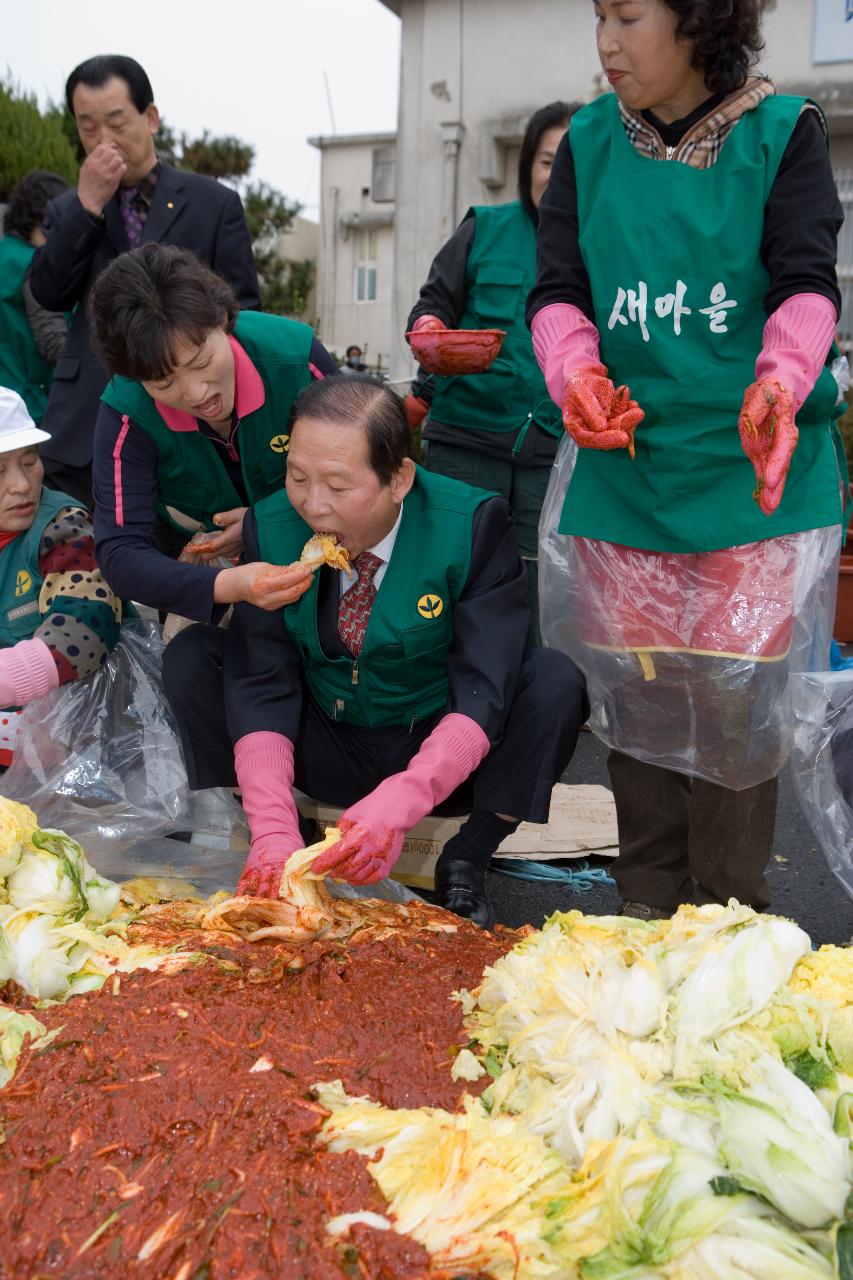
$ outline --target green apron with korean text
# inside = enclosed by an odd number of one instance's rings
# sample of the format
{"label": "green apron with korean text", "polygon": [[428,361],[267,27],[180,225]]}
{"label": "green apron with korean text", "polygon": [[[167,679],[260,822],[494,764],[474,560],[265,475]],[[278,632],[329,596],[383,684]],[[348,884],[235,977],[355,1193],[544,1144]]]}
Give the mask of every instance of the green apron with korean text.
{"label": "green apron with korean text", "polygon": [[838,470],[831,431],[837,388],[827,366],[797,416],[799,438],[780,507],[770,518],[761,513],[753,498],[754,470],[741,449],[737,423],[745,389],[752,383],[766,317],[762,302],[770,281],[760,257],[766,202],[804,99],[772,96],[740,118],[726,138],[715,165],[703,170],[642,155],[628,141],[614,95],[608,94],[578,112],[572,119],[571,144],[577,179],[580,250],[590,278],[603,361],[616,385],[626,383],[646,415],[635,432],[636,460],[625,451],[580,450],[562,513],[559,532],[655,551],[694,552],[733,546],[838,523],[841,517]]}
{"label": "green apron with korean text", "polygon": [[[327,657],[321,646],[317,624],[318,573],[301,600],[283,609],[285,625],[300,651],[305,679],[314,699],[330,718],[366,727],[412,724],[444,708],[448,695],[447,659],[453,640],[452,612],[469,574],[474,514],[482,502],[494,495],[417,467],[415,484],[404,500],[402,516],[391,557],[371,609],[363,646],[357,662],[346,656]],[[261,559],[275,565],[295,562],[313,531],[294,510],[283,490],[258,505],[256,515]]]}
{"label": "green apron with korean text", "polygon": [[534,223],[519,201],[501,205],[473,207],[466,216],[476,218],[476,229],[466,268],[466,304],[458,328],[499,328],[507,331],[500,353],[489,369],[482,373],[451,377],[436,377],[430,416],[437,422],[464,429],[484,431],[524,433],[533,421],[552,436],[562,436],[561,413],[550,397],[533,351],[531,335],[525,323],[526,299],[536,280],[536,232]]}
{"label": "green apron with korean text", "polygon": [[[237,435],[242,473],[250,505],[281,489],[285,478],[291,407],[300,390],[310,382],[309,361],[313,332],[309,326],[278,316],[248,311],[239,313],[233,335],[247,353],[264,384],[265,403],[240,421]],[[218,445],[197,431],[170,431],[153,400],[139,383],[116,376],[101,397],[105,403],[147,432],[157,444],[157,506],[161,516],[183,532],[201,526],[212,530],[212,515],[244,505],[221,462]]]}

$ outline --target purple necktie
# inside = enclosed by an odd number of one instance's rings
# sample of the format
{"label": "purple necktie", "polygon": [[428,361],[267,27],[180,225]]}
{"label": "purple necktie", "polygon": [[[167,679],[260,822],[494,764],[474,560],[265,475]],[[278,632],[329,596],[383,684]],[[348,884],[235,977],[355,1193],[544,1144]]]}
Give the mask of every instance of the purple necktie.
{"label": "purple necktie", "polygon": [[143,222],[135,202],[138,194],[136,187],[121,187],[119,194],[119,206],[125,229],[129,247],[131,251],[140,245],[143,231]]}
{"label": "purple necktie", "polygon": [[376,596],[376,588],[372,579],[384,561],[370,552],[363,552],[352,561],[352,567],[358,574],[358,580],[341,596],[338,617],[338,632],[341,640],[352,655],[357,658],[361,652],[371,609]]}

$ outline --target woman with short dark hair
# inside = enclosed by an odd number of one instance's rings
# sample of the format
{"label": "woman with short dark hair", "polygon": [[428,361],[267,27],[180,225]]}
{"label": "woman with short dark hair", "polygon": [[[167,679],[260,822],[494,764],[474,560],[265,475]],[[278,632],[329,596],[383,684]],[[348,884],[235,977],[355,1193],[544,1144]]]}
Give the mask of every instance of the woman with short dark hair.
{"label": "woman with short dark hair", "polygon": [[778,773],[791,743],[788,673],[817,658],[831,622],[817,603],[832,600],[840,535],[841,486],[831,426],[838,392],[828,362],[841,302],[834,269],[840,215],[820,108],[803,98],[778,95],[769,79],[750,71],[761,47],[759,0],[595,0],[598,52],[613,89],[577,113],[559,149],[539,218],[539,274],[528,311],[536,354],[577,451],[557,525],[542,541],[545,636],[571,653],[588,676],[595,728],[611,748],[609,766],[619,822],[620,855],[613,869],[626,914],[646,918],[669,914],[682,903],[741,901],[765,909]]}
{"label": "woman with short dark hair", "polygon": [[33,299],[28,276],[35,252],[45,241],[43,226],[48,203],[67,189],[67,183],[58,175],[46,170],[34,170],[21,179],[10,195],[3,222],[3,235],[0,239],[0,384],[17,392],[24,400],[31,417],[38,425],[43,419],[52,378],[52,370],[62,351],[68,333],[65,314],[44,309]]}
{"label": "woman with short dark hair", "polygon": [[[482,374],[436,378],[421,438],[428,443],[427,468],[503,495],[513,508],[520,550],[527,566],[532,643],[538,642],[538,597],[537,536],[540,511],[562,426],[535,359],[523,319],[527,295],[535,280],[538,207],[549,178],[552,160],[575,107],[558,100],[532,113],[524,134],[518,164],[518,200],[500,205],[472,207],[435,259],[406,325],[408,330],[500,327],[507,332],[500,354],[489,369]],[[413,424],[426,415],[432,380],[418,379],[406,404]]]}
{"label": "woman with short dark hair", "polygon": [[113,378],[103,395],[96,426],[93,475],[97,553],[106,577],[120,594],[160,610],[203,622],[215,621],[226,604],[248,599],[266,608],[280,608],[305,586],[305,572],[254,565],[226,567],[175,562],[157,548],[157,519],[172,527],[184,543],[201,531],[223,530],[193,549],[211,560],[240,557],[244,509],[280,488],[285,476],[291,407],[300,390],[337,369],[308,326],[282,317],[247,311],[239,312],[231,287],[187,249],[149,244],[115,259],[97,278],[90,295],[94,343]]}

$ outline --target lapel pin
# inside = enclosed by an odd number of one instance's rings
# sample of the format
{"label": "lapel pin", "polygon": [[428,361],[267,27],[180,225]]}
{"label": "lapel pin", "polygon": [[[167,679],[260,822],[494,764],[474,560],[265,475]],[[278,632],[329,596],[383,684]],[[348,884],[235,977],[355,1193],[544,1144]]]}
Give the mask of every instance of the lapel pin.
{"label": "lapel pin", "polygon": [[167,204],[167,208],[170,209],[174,208],[174,203],[168,200]]}

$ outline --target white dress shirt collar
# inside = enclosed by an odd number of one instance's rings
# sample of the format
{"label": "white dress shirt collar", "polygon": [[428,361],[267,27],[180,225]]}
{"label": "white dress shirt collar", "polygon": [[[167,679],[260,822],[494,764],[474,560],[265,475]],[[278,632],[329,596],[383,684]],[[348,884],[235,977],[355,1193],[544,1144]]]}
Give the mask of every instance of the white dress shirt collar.
{"label": "white dress shirt collar", "polygon": [[[384,576],[393,551],[402,518],[403,504],[401,504],[397,519],[388,534],[375,545],[366,549],[379,558],[382,562],[372,580],[377,590]],[[345,593],[357,580],[358,576],[356,572],[340,570],[340,594]]]}

